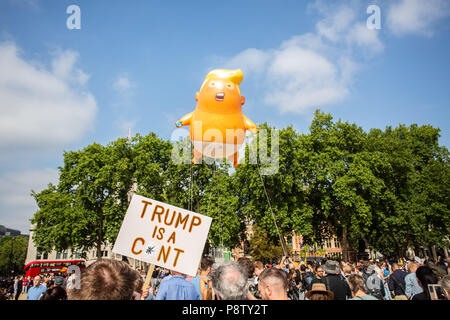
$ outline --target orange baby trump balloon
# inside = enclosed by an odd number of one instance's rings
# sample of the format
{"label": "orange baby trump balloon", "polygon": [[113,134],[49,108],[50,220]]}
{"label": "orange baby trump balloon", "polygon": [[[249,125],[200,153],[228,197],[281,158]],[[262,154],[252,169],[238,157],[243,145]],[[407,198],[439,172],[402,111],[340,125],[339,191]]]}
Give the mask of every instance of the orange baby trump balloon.
{"label": "orange baby trump balloon", "polygon": [[238,151],[245,139],[245,134],[247,130],[257,134],[258,128],[254,123],[242,113],[242,106],[245,102],[245,97],[241,95],[240,84],[243,78],[243,74],[240,69],[234,70],[216,69],[208,73],[199,91],[195,96],[197,103],[195,110],[181,118],[175,125],[179,127],[190,125],[190,138],[194,147],[194,154],[193,163],[197,163],[203,155],[214,158],[227,158],[232,161],[235,168],[238,164]]}

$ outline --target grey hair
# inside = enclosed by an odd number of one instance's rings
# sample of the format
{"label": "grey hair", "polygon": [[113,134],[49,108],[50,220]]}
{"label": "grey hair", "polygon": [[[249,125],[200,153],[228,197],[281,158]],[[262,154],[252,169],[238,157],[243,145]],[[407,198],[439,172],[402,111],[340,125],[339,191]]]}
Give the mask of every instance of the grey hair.
{"label": "grey hair", "polygon": [[449,296],[450,294],[450,275],[447,275],[443,277],[441,281],[441,285],[442,289],[444,289]]}
{"label": "grey hair", "polygon": [[211,279],[212,285],[214,289],[221,299],[226,300],[245,300],[247,297],[248,287],[247,282],[247,278],[246,274],[239,264],[233,261],[227,261],[220,263],[216,263],[213,265],[209,275]]}

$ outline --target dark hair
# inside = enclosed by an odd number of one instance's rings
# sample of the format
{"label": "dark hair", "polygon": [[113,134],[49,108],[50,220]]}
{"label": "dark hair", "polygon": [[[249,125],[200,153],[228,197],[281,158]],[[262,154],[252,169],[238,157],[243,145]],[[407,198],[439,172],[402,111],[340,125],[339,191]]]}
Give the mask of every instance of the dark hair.
{"label": "dark hair", "polygon": [[431,297],[428,289],[428,285],[431,284],[436,284],[438,283],[438,279],[434,273],[432,269],[426,266],[420,266],[416,271],[416,276],[420,282],[421,285],[428,299],[431,300]]}
{"label": "dark hair", "polygon": [[321,292],[313,292],[308,299],[311,300],[333,300],[329,298],[327,293]]}
{"label": "dark hair", "polygon": [[200,270],[205,271],[215,263],[211,257],[203,257],[201,260],[200,266]]}
{"label": "dark hair", "polygon": [[300,267],[300,269],[302,272],[306,271],[306,267],[303,263]]}
{"label": "dark hair", "polygon": [[362,291],[366,293],[366,288],[364,278],[361,276],[356,274],[352,274],[347,278],[350,289],[353,293],[355,293],[359,291]]}
{"label": "dark hair", "polygon": [[250,259],[245,257],[242,257],[238,259],[238,263],[245,272],[247,276],[247,278],[252,278],[255,268],[253,263]]}
{"label": "dark hair", "polygon": [[41,299],[42,300],[67,300],[67,294],[65,289],[59,286],[56,286],[56,287],[48,289],[46,291],[43,295]]}

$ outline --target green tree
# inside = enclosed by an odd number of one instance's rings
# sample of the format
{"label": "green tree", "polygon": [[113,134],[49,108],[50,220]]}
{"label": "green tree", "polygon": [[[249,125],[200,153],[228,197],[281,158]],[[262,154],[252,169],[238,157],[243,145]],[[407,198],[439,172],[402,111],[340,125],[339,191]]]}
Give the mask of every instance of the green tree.
{"label": "green tree", "polygon": [[53,249],[62,250],[70,247],[85,250],[95,247],[97,251],[97,257],[101,257],[101,246],[107,241],[113,243],[118,233],[125,213],[128,206],[128,196],[133,182],[132,178],[134,171],[130,145],[126,139],[118,139],[105,146],[95,143],[79,151],[64,152],[64,166],[59,168],[60,172],[59,183],[57,187],[51,186],[39,193],[32,192],[40,208],[31,221],[35,225],[33,239],[34,243],[45,251]]}
{"label": "green tree", "polygon": [[200,213],[204,214],[213,218],[212,224],[210,229],[208,238],[211,245],[218,247],[225,247],[232,248],[240,243],[240,239],[245,238],[245,224],[240,215],[238,209],[238,199],[236,196],[236,187],[232,176],[228,173],[230,166],[227,162],[219,166],[213,166],[213,174],[200,203]]}
{"label": "green tree", "polygon": [[320,242],[334,234],[339,238],[343,246],[344,259],[349,260],[349,252],[363,233],[369,231],[371,226],[371,209],[367,199],[370,195],[375,193],[380,183],[372,173],[368,164],[370,157],[365,151],[366,135],[362,128],[354,124],[339,121],[335,122],[330,114],[325,114],[317,110],[310,127],[310,133],[301,135],[299,151],[296,155],[301,168],[300,173],[305,189],[305,200],[312,216],[311,218],[312,232],[304,236],[306,243],[312,244],[316,242]]}
{"label": "green tree", "polygon": [[[272,136],[274,129],[265,124],[261,124],[259,137],[250,142],[246,150],[246,162],[237,168],[234,177],[237,187],[237,197],[239,201],[238,209],[242,215],[262,228],[267,231],[267,237],[274,243],[283,241],[284,237],[294,230],[299,234],[308,234],[312,232],[311,213],[304,200],[305,196],[301,176],[301,169],[295,155],[298,151],[298,133],[291,127],[286,128],[278,131],[278,139],[271,139],[277,135]],[[280,157],[272,159],[278,163],[278,170],[267,175],[262,174],[264,170],[274,165],[261,163],[267,152],[271,151],[275,143]],[[253,164],[251,160],[256,149],[258,164]],[[260,134],[264,131],[268,132],[266,135]]]}
{"label": "green tree", "polygon": [[264,263],[272,263],[277,261],[279,262],[284,255],[283,250],[279,242],[276,244],[273,243],[267,235],[267,232],[263,229],[254,225],[254,231],[253,235],[250,239],[250,253],[254,261],[258,260]]}
{"label": "green tree", "polygon": [[28,238],[23,236],[4,236],[0,241],[0,274],[7,276],[16,275],[22,273],[25,262],[28,244]]}
{"label": "green tree", "polygon": [[438,143],[439,135],[439,129],[428,126],[418,126],[414,124],[408,127],[401,125],[394,129],[387,127],[385,131],[374,129],[369,133],[369,139],[368,150],[378,153],[379,161],[375,169],[377,175],[383,179],[385,186],[380,201],[373,205],[376,211],[373,223],[375,227],[368,236],[369,244],[384,254],[401,255],[408,246],[431,245],[444,245],[450,229],[449,214],[449,178],[448,152],[445,147],[440,147]]}

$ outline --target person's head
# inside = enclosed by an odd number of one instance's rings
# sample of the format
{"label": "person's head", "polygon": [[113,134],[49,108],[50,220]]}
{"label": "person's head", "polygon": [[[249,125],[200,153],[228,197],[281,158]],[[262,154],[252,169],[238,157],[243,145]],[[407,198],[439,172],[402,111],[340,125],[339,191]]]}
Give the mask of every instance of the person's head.
{"label": "person's head", "polygon": [[34,286],[38,286],[40,285],[42,280],[41,276],[38,275],[34,277],[33,280],[33,284]]}
{"label": "person's head", "polygon": [[222,263],[215,263],[212,267],[209,276],[210,276],[212,285],[219,299],[224,300],[245,300],[247,296],[248,291],[247,282],[247,274],[237,262],[231,261],[227,261]]}
{"label": "person's head", "polygon": [[64,278],[60,276],[58,276],[57,278],[56,276],[55,282],[55,286],[60,286],[64,284]]}
{"label": "person's head", "polygon": [[417,263],[413,262],[409,262],[407,265],[407,270],[409,273],[413,273],[416,272],[416,271],[419,266]]}
{"label": "person's head", "polygon": [[307,265],[302,264],[300,267],[300,271],[302,272],[306,272],[307,267],[305,266]]}
{"label": "person's head", "polygon": [[285,272],[279,269],[273,268],[264,270],[259,276],[258,281],[258,288],[260,292],[262,300],[286,300],[287,296],[288,280]]}
{"label": "person's head", "polygon": [[306,298],[310,300],[333,300],[334,298],[334,293],[331,291],[327,290],[325,284],[321,283],[313,283],[312,286],[311,290],[307,291],[306,294]]}
{"label": "person's head", "polygon": [[450,300],[450,275],[447,275],[443,277],[441,281],[441,286],[444,297],[448,300]]}
{"label": "person's head", "polygon": [[238,259],[238,263],[245,272],[248,278],[253,278],[254,268],[255,270],[253,262],[248,258],[244,257],[242,257]]}
{"label": "person's head", "polygon": [[432,270],[432,269],[426,266],[422,266],[416,269],[416,277],[420,286],[430,299],[430,295],[428,289],[428,285],[431,284],[436,284],[438,283],[438,279],[437,277]]}
{"label": "person's head", "polygon": [[317,266],[315,270],[315,273],[316,275],[319,279],[323,277],[324,275],[324,271],[322,267],[323,266]]}
{"label": "person's head", "polygon": [[395,271],[401,268],[399,266],[397,263],[393,263],[392,266],[392,271]]}
{"label": "person's head", "polygon": [[340,273],[339,263],[336,261],[332,260],[328,260],[322,267],[327,274],[327,275],[331,274],[336,275]]}
{"label": "person's head", "polygon": [[352,272],[352,267],[349,265],[345,265],[343,269],[344,274],[346,275],[350,275]]}
{"label": "person's head", "polygon": [[353,296],[355,296],[358,292],[366,294],[366,289],[364,279],[362,276],[356,274],[352,274],[347,278],[350,289]]}
{"label": "person's head", "polygon": [[210,272],[211,268],[214,263],[213,259],[210,257],[204,257],[201,259],[200,268],[200,272],[203,273],[207,274]]}
{"label": "person's head", "polygon": [[42,295],[42,300],[67,300],[67,294],[65,289],[64,289],[60,286],[55,286],[55,287],[47,289],[47,290],[43,296]]}
{"label": "person's head", "polygon": [[99,259],[81,272],[81,285],[80,289],[73,289],[69,291],[69,300],[131,300],[136,291],[141,289],[135,287],[139,281],[140,276],[138,272],[132,269],[126,262],[110,259]]}
{"label": "person's head", "polygon": [[255,261],[254,264],[254,274],[255,276],[259,276],[262,271],[264,270],[264,266],[262,262],[260,261]]}
{"label": "person's head", "polygon": [[47,289],[52,288],[54,285],[54,281],[52,280],[48,280],[47,279],[46,284]]}

